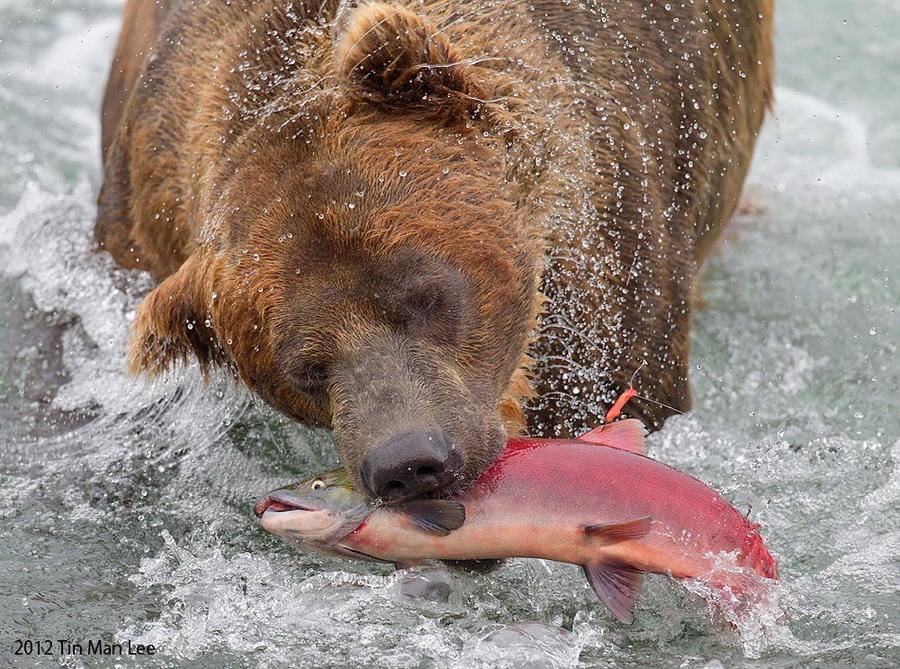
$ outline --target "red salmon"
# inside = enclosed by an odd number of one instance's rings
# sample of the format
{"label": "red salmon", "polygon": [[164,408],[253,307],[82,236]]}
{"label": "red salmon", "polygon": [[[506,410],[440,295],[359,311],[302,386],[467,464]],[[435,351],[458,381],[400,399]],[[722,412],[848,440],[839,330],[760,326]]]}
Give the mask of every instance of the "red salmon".
{"label": "red salmon", "polygon": [[700,578],[715,586],[745,591],[749,571],[766,578],[777,579],[777,567],[753,523],[701,481],[644,455],[644,428],[637,419],[619,420],[572,440],[511,438],[495,463],[471,486],[447,499],[411,501],[394,507],[370,502],[352,488],[341,470],[275,491],[258,502],[256,509],[265,529],[320,552],[402,563],[428,559],[472,559],[533,557],[582,565],[593,590],[620,621],[630,623],[644,572],[667,574],[679,578]]}

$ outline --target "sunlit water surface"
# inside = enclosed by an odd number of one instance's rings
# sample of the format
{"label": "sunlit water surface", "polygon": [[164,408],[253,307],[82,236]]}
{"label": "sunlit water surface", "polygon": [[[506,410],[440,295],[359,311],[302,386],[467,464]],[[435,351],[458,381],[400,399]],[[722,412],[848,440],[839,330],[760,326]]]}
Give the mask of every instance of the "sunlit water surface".
{"label": "sunlit water surface", "polygon": [[[779,560],[783,583],[752,619],[730,626],[693,593],[700,587],[649,576],[630,628],[616,622],[592,594],[577,566],[516,559],[489,576],[454,576],[446,604],[407,598],[390,568],[301,554],[260,530],[250,510],[256,496],[274,487],[338,464],[327,433],[307,431],[276,416],[224,379],[205,387],[196,368],[149,386],[125,377],[123,349],[135,307],[152,284],[146,276],[118,269],[89,245],[99,174],[99,100],[119,22],[120,3],[102,0],[0,1],[0,594],[0,666],[113,666],[117,660],[60,653],[55,639],[154,644],[160,651],[152,666],[193,667],[703,667],[895,666],[900,664],[900,356],[900,115],[900,5],[890,0],[778,0],[778,99],[759,146],[743,209],[704,272],[693,341],[694,412],[672,420],[650,439],[650,454],[702,479],[751,512]],[[13,655],[16,639],[54,639],[53,653],[46,657]]]}

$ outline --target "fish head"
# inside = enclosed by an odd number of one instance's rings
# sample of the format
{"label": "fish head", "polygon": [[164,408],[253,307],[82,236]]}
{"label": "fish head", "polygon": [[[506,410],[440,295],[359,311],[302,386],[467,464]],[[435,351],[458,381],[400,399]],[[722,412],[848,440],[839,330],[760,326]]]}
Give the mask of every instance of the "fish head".
{"label": "fish head", "polygon": [[283,538],[303,549],[330,555],[349,556],[348,550],[337,545],[339,541],[361,526],[376,505],[354,488],[345,470],[339,469],[272,491],[258,500],[254,508],[255,513],[266,530]]}

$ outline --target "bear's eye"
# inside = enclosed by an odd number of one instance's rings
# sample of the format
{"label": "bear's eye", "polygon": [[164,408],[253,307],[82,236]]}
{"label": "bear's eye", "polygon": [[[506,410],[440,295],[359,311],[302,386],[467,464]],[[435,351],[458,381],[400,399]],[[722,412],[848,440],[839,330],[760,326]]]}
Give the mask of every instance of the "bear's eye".
{"label": "bear's eye", "polygon": [[398,313],[401,327],[409,335],[428,338],[441,343],[450,343],[456,340],[459,331],[462,308],[460,295],[455,285],[444,277],[421,277],[409,287]]}
{"label": "bear's eye", "polygon": [[303,390],[309,392],[314,392],[326,386],[329,380],[329,371],[326,366],[318,363],[311,363],[301,366],[293,376],[298,386]]}
{"label": "bear's eye", "polygon": [[424,288],[412,293],[407,302],[410,308],[412,318],[423,318],[433,311],[437,311],[442,299],[441,291],[431,288]]}

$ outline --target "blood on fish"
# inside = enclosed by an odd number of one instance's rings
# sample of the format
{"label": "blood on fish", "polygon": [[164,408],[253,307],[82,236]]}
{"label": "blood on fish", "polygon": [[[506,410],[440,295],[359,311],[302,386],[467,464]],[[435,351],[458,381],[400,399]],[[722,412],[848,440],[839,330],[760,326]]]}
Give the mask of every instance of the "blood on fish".
{"label": "blood on fish", "polygon": [[618,418],[626,403],[632,398],[637,396],[637,392],[633,388],[629,388],[622,393],[607,413],[603,422],[607,424]]}

